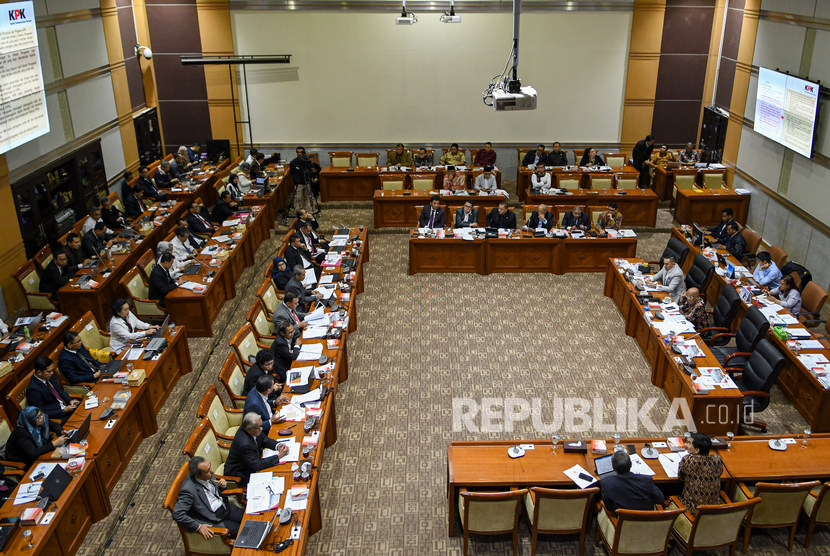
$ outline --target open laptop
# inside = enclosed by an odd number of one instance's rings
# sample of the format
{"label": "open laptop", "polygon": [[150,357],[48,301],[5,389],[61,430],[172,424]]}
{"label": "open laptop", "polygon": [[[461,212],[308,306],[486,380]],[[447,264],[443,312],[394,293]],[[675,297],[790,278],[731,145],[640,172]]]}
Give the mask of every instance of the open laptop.
{"label": "open laptop", "polygon": [[[64,468],[57,464],[43,481],[42,486],[44,493],[48,497],[50,501],[55,501],[60,497],[70,483],[72,479],[69,473]],[[88,425],[89,416],[86,421]]]}
{"label": "open laptop", "polygon": [[596,476],[601,480],[615,473],[613,469],[612,462],[613,453],[594,459],[595,470]]}
{"label": "open laptop", "polygon": [[171,320],[171,316],[169,312],[165,319],[159,328],[148,337],[153,338],[160,338],[164,333],[164,332],[169,326]]}
{"label": "open laptop", "polygon": [[108,362],[101,368],[102,376],[111,376],[120,371],[125,361],[122,359],[116,359]]}
{"label": "open laptop", "polygon": [[275,511],[272,521],[246,520],[238,534],[234,546],[236,548],[245,548],[258,549],[270,532],[280,513],[279,511]]}
{"label": "open laptop", "polygon": [[68,436],[68,442],[72,443],[76,443],[81,441],[85,439],[89,432],[91,420],[91,415],[88,413],[85,419],[78,429],[71,431]]}

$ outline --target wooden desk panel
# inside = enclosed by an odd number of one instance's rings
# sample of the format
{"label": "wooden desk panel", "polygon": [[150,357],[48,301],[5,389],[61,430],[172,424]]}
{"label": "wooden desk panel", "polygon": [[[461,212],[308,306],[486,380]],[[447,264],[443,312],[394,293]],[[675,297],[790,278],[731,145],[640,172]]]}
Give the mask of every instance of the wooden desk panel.
{"label": "wooden desk panel", "polygon": [[658,204],[659,199],[655,192],[649,189],[625,190],[625,195],[618,194],[618,190],[581,190],[573,194],[559,195],[530,194],[529,185],[526,194],[526,204],[536,204],[543,203],[549,206],[562,206],[581,205],[585,207],[607,207],[610,202],[616,202],[623,217],[623,227],[627,228],[635,226],[648,227],[655,227]]}
{"label": "wooden desk panel", "polygon": [[740,195],[729,189],[704,189],[699,191],[691,190],[677,190],[675,220],[682,224],[690,224],[694,222],[708,226],[717,225],[721,220],[721,213],[723,209],[729,207],[733,209],[735,219],[739,222],[746,222],[750,195]]}
{"label": "wooden desk panel", "polygon": [[[429,204],[432,193],[428,191],[413,190],[404,195],[402,190],[377,190],[373,196],[374,225],[376,229],[386,227],[416,227],[418,223],[418,218],[414,206],[425,206]],[[504,198],[500,196],[493,196],[471,195],[465,196],[443,195],[441,199],[441,205],[449,207],[462,206],[467,200],[479,207],[479,224],[483,226],[488,212],[499,205]],[[455,215],[453,211],[447,211],[446,220],[448,225],[454,224]]]}
{"label": "wooden desk panel", "polygon": [[606,270],[609,258],[623,258],[632,257],[636,254],[637,238],[598,238],[596,239],[570,239],[560,240],[560,246],[559,267],[555,273],[562,274],[573,272],[601,272]]}
{"label": "wooden desk panel", "polygon": [[549,238],[521,238],[517,239],[500,238],[485,240],[485,274],[501,272],[507,273],[524,272],[536,272],[559,273],[558,249],[562,240]]}
{"label": "wooden desk panel", "polygon": [[378,187],[379,181],[377,168],[356,168],[348,172],[346,168],[334,167],[324,167],[320,173],[320,198],[321,202],[334,201],[367,200],[372,200],[375,191]]}
{"label": "wooden desk panel", "polygon": [[479,239],[472,241],[457,239],[432,239],[428,238],[420,239],[416,236],[410,237],[409,246],[409,275],[424,272],[476,273],[484,275],[484,253],[485,239]]}
{"label": "wooden desk panel", "polygon": [[[56,327],[47,329],[43,322],[30,331],[33,341],[41,342],[26,354],[23,360],[13,364],[13,370],[0,378],[0,395],[4,400],[11,389],[33,371],[35,358],[42,355],[47,356],[62,342],[63,335],[69,328],[73,320],[69,318]],[[16,352],[6,352],[7,346],[2,346],[3,352],[2,360],[6,360],[14,356]],[[22,332],[22,327],[15,327],[14,332]],[[7,408],[7,414],[14,415],[17,411],[11,411]],[[9,329],[13,330],[10,324]]]}

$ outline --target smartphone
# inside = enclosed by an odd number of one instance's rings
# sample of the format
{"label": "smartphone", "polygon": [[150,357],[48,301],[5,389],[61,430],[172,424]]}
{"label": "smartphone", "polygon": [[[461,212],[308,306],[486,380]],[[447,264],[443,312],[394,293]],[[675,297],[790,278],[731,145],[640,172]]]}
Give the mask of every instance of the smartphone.
{"label": "smartphone", "polygon": [[593,481],[594,479],[593,477],[584,473],[581,473],[577,476],[581,479],[588,481]]}
{"label": "smartphone", "polygon": [[632,444],[628,444],[627,447],[627,451],[629,455],[635,455],[636,453],[636,449],[634,445]]}

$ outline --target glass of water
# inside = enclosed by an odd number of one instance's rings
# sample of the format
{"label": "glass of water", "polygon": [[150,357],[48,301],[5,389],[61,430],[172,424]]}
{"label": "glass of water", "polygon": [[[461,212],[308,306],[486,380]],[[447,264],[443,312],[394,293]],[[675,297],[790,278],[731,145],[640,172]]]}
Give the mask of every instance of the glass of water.
{"label": "glass of water", "polygon": [[31,541],[32,537],[32,531],[27,529],[23,531],[22,535],[27,544],[26,548],[28,549],[32,549],[35,547],[34,546]]}
{"label": "glass of water", "polygon": [[561,435],[557,434],[553,434],[551,438],[552,442],[552,451],[555,455],[557,452],[557,448],[558,444],[561,439]]}
{"label": "glass of water", "polygon": [[732,440],[734,439],[735,433],[731,431],[726,432],[727,440],[727,449],[731,451],[732,445]]}
{"label": "glass of water", "polygon": [[614,449],[615,452],[619,450],[620,448],[621,434],[619,433],[614,433],[613,435]]}
{"label": "glass of water", "polygon": [[808,441],[810,437],[812,432],[810,427],[808,427],[803,430],[804,437],[802,441],[802,447],[806,449],[808,445]]}

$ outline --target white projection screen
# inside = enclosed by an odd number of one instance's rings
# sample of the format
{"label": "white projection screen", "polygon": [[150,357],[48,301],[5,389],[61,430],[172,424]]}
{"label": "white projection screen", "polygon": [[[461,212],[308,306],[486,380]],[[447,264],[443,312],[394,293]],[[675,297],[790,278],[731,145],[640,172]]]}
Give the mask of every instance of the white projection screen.
{"label": "white projection screen", "polygon": [[761,67],[759,71],[754,120],[754,131],[806,157],[811,158],[819,94],[819,84]]}
{"label": "white projection screen", "polygon": [[49,125],[34,14],[33,3],[29,1],[8,3],[0,5],[0,155],[10,150],[49,132]]}

